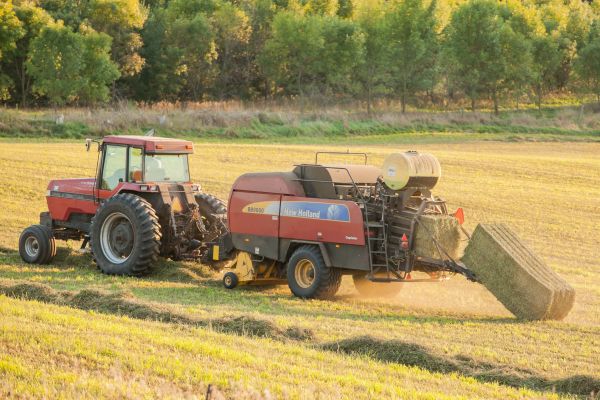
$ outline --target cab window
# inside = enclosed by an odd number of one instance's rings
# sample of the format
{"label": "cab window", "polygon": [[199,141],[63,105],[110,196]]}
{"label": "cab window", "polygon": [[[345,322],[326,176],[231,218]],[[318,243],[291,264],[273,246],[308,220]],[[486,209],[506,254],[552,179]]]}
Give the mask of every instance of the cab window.
{"label": "cab window", "polygon": [[142,149],[133,147],[129,147],[129,168],[128,177],[130,182],[143,182],[142,169]]}
{"label": "cab window", "polygon": [[125,146],[106,145],[105,148],[101,189],[112,190],[121,182],[125,181],[126,177],[126,157],[127,147]]}

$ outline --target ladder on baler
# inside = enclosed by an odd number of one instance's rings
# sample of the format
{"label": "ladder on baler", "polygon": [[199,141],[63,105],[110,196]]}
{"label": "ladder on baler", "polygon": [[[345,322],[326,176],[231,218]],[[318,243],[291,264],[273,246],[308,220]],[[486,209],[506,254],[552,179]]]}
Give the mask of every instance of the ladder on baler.
{"label": "ladder on baler", "polygon": [[[376,280],[375,274],[385,272],[388,280],[390,277],[391,272],[389,267],[388,256],[387,230],[385,218],[385,205],[383,201],[373,203],[364,203],[364,209],[366,234],[367,248],[368,248],[370,272],[367,279]],[[374,214],[381,217],[375,221],[369,221],[369,211],[374,211]],[[371,236],[372,228],[377,229],[378,234],[374,237]],[[385,260],[383,263],[381,259]]]}

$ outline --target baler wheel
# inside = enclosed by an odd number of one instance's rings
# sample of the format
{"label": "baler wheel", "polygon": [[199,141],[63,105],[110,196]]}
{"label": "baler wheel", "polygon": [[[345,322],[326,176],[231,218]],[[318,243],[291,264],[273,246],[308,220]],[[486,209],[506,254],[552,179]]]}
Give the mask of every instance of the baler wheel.
{"label": "baler wheel", "polygon": [[287,267],[287,275],[288,285],[293,294],[298,297],[305,298],[327,299],[333,297],[339,289],[342,275],[338,269],[331,267],[327,267],[319,248],[312,245],[306,245],[297,248],[289,259]]}
{"label": "baler wheel", "polygon": [[100,269],[106,274],[139,276],[145,274],[158,257],[160,248],[161,230],[158,218],[150,203],[140,197],[130,193],[122,193],[108,199],[100,206],[92,220],[90,240],[93,257]]}
{"label": "baler wheel", "polygon": [[226,289],[233,289],[237,286],[239,282],[239,278],[238,277],[235,273],[231,272],[227,272],[223,277],[223,284]]}
{"label": "baler wheel", "polygon": [[35,264],[49,264],[56,254],[56,246],[54,237],[51,229],[46,226],[40,225],[32,225],[24,230],[20,236],[19,241],[19,253],[24,262]]}
{"label": "baler wheel", "polygon": [[354,285],[359,294],[365,297],[374,298],[378,297],[383,298],[393,298],[400,292],[403,284],[395,282],[373,282],[367,279],[366,273],[362,272],[353,274],[353,279]]}

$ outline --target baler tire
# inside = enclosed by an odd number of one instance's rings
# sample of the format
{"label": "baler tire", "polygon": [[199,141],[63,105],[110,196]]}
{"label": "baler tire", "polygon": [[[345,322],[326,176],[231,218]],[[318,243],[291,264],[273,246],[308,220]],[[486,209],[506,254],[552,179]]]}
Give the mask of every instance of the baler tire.
{"label": "baler tire", "polygon": [[21,257],[26,263],[37,264],[49,264],[56,254],[56,246],[52,231],[49,227],[42,225],[32,225],[24,230],[20,236],[19,241],[19,253]]}
{"label": "baler tire", "polygon": [[356,289],[361,296],[371,298],[393,298],[402,290],[402,284],[393,282],[372,282],[366,278],[366,272],[352,274],[353,282]]}
{"label": "baler tire", "polygon": [[[325,262],[319,248],[313,245],[305,245],[297,248],[288,261],[287,268],[287,277],[288,285],[293,294],[298,297],[308,299],[329,299],[335,296],[340,286],[342,276],[341,271],[333,267],[328,267]],[[311,263],[314,271],[314,280],[308,287],[304,287],[296,280],[296,270],[299,266],[300,262],[305,262],[307,261]]]}
{"label": "baler tire", "polygon": [[[153,263],[157,261],[160,252],[161,232],[158,216],[150,203],[137,195],[129,193],[121,193],[110,198],[101,205],[92,219],[90,234],[90,241],[92,253],[92,257],[102,272],[111,275],[119,275],[140,276],[148,273]],[[109,218],[109,217],[120,214],[128,220],[132,230],[133,244],[129,254],[122,263],[111,262],[103,252],[101,241],[102,228]]]}
{"label": "baler tire", "polygon": [[233,289],[238,286],[239,280],[238,275],[233,272],[228,272],[224,275],[223,280],[223,284],[226,289]]}

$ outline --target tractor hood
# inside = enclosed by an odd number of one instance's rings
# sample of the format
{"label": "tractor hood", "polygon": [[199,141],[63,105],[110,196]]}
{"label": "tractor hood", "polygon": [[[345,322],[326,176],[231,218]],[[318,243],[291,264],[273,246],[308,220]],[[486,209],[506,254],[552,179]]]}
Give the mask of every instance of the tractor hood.
{"label": "tractor hood", "polygon": [[47,188],[48,196],[55,196],[75,198],[86,199],[93,198],[93,195],[96,178],[75,178],[73,179],[69,179],[51,180]]}

